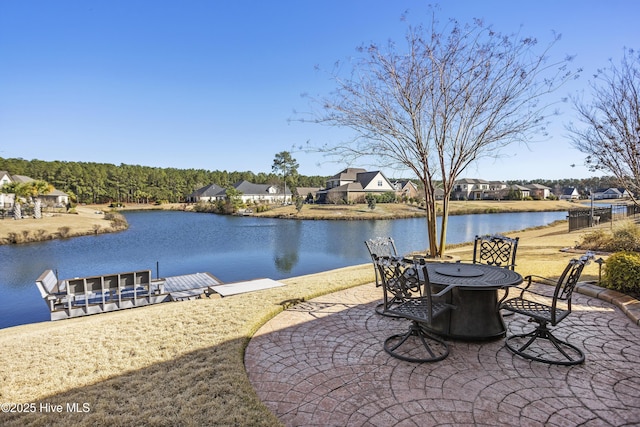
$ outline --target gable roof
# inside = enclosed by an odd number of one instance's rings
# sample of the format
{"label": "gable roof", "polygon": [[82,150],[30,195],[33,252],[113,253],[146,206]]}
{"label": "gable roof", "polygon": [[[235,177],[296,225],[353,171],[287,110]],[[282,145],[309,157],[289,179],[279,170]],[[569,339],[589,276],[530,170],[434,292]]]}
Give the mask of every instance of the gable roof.
{"label": "gable roof", "polygon": [[347,168],[330,178],[330,180],[335,180],[356,181],[357,179],[357,175],[361,173],[366,173],[367,171],[361,168]]}
{"label": "gable roof", "polygon": [[364,172],[358,173],[356,178],[359,183],[363,186],[361,187],[366,188],[371,181],[376,178],[379,174],[383,176],[384,177],[380,171],[373,171],[371,172]]}
{"label": "gable roof", "polygon": [[12,178],[14,182],[23,183],[31,182],[35,180],[27,176],[19,175],[13,175]]}
{"label": "gable roof", "polygon": [[[269,188],[276,187],[268,184],[254,184],[245,180],[234,183],[233,187],[237,190],[241,192],[245,195],[260,195],[269,194]],[[288,187],[286,190],[286,194],[291,194],[290,190]],[[278,189],[278,193],[282,194]]]}
{"label": "gable roof", "polygon": [[211,184],[204,187],[202,187],[194,191],[190,196],[191,197],[213,197],[220,193],[220,192],[224,190],[223,188],[215,184]]}
{"label": "gable roof", "polygon": [[550,190],[550,188],[541,184],[535,183],[531,184],[529,184],[524,187],[526,187],[533,190],[543,190],[547,189]]}

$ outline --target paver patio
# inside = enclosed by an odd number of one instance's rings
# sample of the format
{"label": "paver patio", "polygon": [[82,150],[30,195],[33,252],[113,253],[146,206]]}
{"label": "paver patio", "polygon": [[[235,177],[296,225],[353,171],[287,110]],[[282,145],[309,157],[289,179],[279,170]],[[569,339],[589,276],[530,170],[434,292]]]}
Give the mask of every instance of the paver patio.
{"label": "paver patio", "polygon": [[[640,425],[640,327],[615,306],[592,296],[574,293],[573,312],[555,331],[559,337],[566,339],[586,352],[585,364],[571,367],[550,365],[529,361],[514,355],[503,346],[504,341],[474,342],[448,341],[451,355],[443,361],[429,364],[417,364],[400,361],[383,352],[382,343],[387,336],[407,330],[408,321],[380,316],[373,311],[381,296],[381,289],[369,284],[326,295],[291,307],[267,322],[252,338],[246,350],[245,363],[249,378],[262,401],[288,426],[413,426],[420,427],[436,425],[605,426]],[[516,332],[532,328],[521,315],[505,318],[509,331]]]}

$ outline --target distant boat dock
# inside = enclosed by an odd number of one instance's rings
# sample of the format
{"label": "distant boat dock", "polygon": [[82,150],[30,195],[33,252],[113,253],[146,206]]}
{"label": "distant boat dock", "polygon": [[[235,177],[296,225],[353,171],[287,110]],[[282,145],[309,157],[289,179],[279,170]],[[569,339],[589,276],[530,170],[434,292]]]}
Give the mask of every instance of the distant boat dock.
{"label": "distant boat dock", "polygon": [[223,297],[233,295],[281,286],[285,284],[269,279],[261,279],[225,284],[210,273],[196,273],[157,279],[152,279],[150,270],[59,280],[53,270],[46,270],[36,280],[36,284],[51,313],[51,320],[58,320],[145,306],[153,304],[194,299],[217,294]]}

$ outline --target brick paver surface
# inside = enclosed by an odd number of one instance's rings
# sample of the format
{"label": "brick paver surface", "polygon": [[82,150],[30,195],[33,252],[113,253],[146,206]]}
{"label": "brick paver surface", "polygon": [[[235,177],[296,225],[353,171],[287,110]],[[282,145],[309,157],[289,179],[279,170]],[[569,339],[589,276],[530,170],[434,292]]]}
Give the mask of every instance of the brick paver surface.
{"label": "brick paver surface", "polygon": [[[421,364],[404,362],[388,355],[381,346],[385,338],[408,329],[409,322],[376,315],[374,309],[381,296],[381,290],[373,285],[364,285],[318,298],[289,308],[265,324],[251,340],[246,351],[245,362],[249,378],[262,401],[288,426],[411,426],[422,427],[435,425],[576,426],[605,426],[640,425],[640,327],[634,324],[615,306],[595,298],[574,293],[573,313],[554,329],[557,335],[584,350],[587,358],[584,364],[572,367],[551,365],[530,361],[514,355],[503,346],[504,341],[478,342],[448,341],[451,355],[441,362]],[[534,327],[523,317],[515,315],[505,318],[509,332],[517,333]]]}

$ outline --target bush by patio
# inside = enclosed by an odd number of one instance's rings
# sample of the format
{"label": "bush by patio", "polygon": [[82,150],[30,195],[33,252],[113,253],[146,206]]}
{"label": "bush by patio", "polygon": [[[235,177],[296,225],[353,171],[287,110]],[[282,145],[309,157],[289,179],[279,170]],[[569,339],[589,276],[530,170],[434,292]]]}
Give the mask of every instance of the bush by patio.
{"label": "bush by patio", "polygon": [[636,252],[619,252],[610,256],[605,263],[605,270],[603,278],[603,283],[607,288],[631,295],[636,295],[640,294],[640,253]]}

